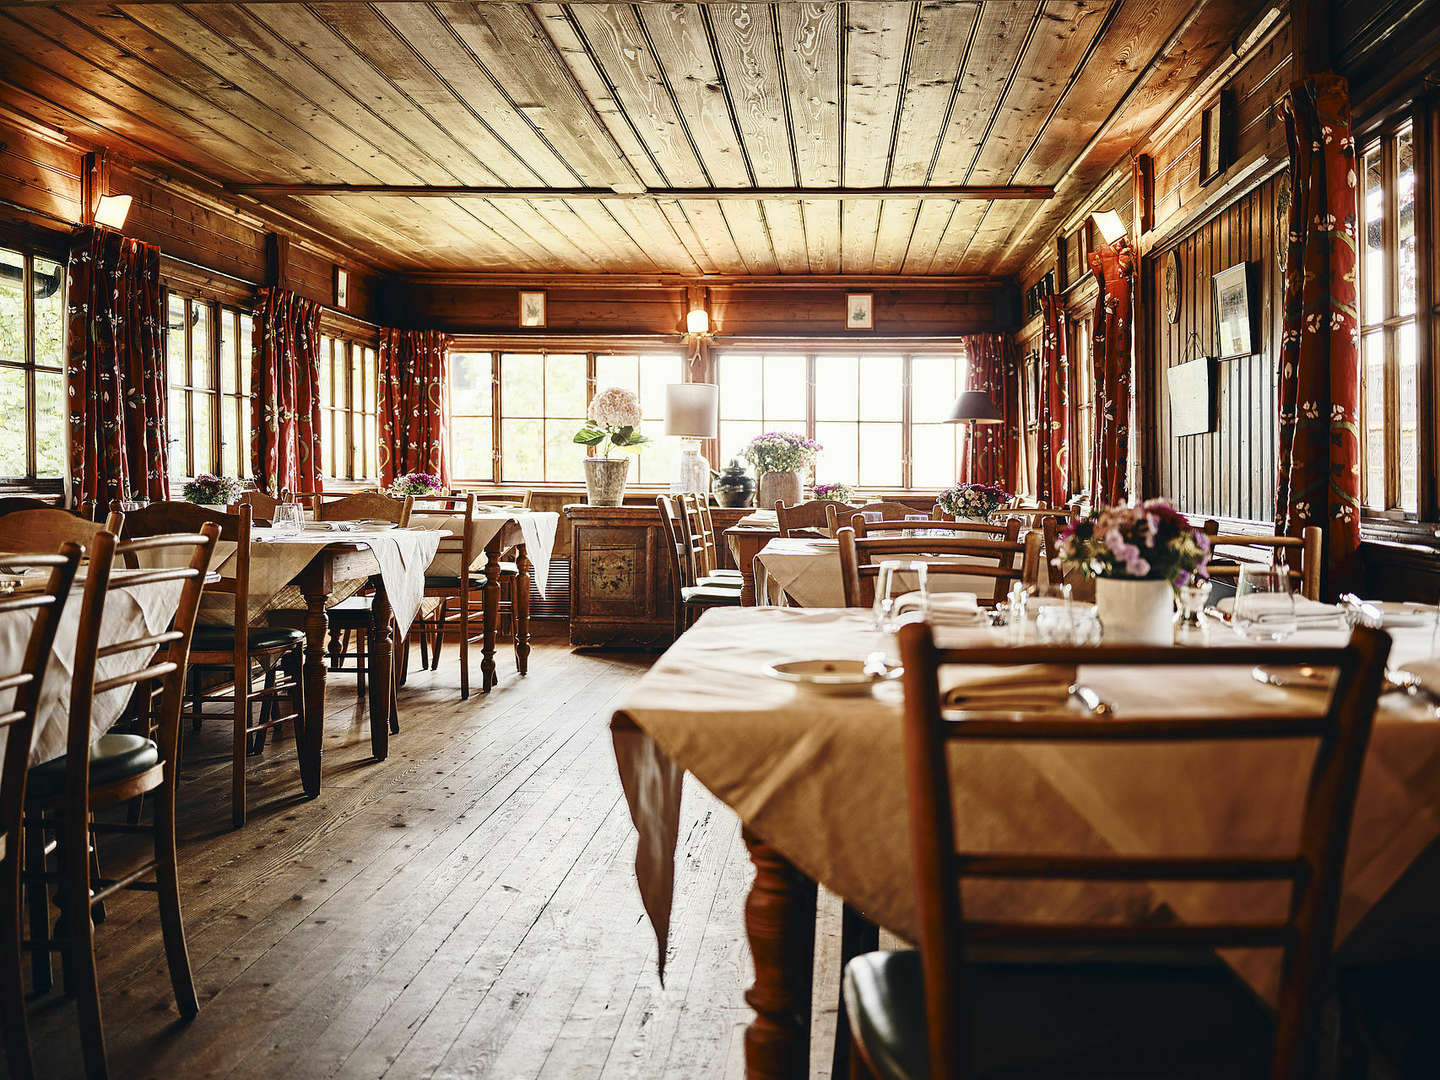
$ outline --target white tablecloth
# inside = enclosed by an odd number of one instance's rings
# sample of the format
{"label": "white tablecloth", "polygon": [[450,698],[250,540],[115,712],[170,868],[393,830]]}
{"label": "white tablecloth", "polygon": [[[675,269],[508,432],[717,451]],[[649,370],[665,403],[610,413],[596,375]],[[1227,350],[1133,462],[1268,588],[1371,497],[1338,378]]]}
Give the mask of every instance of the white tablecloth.
{"label": "white tablecloth", "polygon": [[[472,547],[475,552],[475,560],[472,571],[484,568],[484,549],[497,534],[501,535],[502,550],[523,543],[533,567],[533,580],[541,596],[545,595],[559,517],[556,512],[539,512],[516,508],[479,508],[471,519]],[[454,536],[460,536],[465,523],[463,514],[430,514],[414,513],[411,523],[447,530]],[[456,577],[460,575],[460,554],[446,552],[435,556],[428,573],[439,576]]]}
{"label": "white tablecloth", "polygon": [[[646,674],[616,712],[612,728],[619,773],[639,836],[636,867],[641,893],[665,956],[682,774],[687,769],[728,805],[755,834],[880,925],[914,940],[914,877],[910,861],[898,685],[885,686],[872,697],[826,698],[802,693],[763,674],[766,664],[782,659],[862,657],[887,643],[871,629],[867,612],[770,608],[708,611]],[[967,850],[1166,853],[1291,853],[1314,744],[1267,742],[1120,747],[975,744],[954,748],[957,843]],[[1440,832],[1440,721],[1406,697],[1383,697],[1363,773],[1345,876],[1339,928],[1342,939]],[[967,915],[972,918],[1093,919],[1160,912],[1162,904],[1182,919],[1284,915],[1285,892],[1267,884],[1237,894],[1212,885],[1137,886],[1124,890],[1084,883],[978,882],[967,886]],[[1259,684],[1244,668],[1080,669],[1080,677],[1123,715],[1184,715],[1228,704],[1254,711],[1320,707],[1321,695]],[[1274,952],[1248,952],[1225,957],[1261,991],[1273,992]],[[1392,664],[1423,656],[1429,650],[1430,629],[1396,630]],[[947,631],[941,643],[996,643],[995,631]],[[1343,631],[1307,631],[1291,643],[1341,644]],[[1231,631],[1216,625],[1211,642],[1239,641]]]}

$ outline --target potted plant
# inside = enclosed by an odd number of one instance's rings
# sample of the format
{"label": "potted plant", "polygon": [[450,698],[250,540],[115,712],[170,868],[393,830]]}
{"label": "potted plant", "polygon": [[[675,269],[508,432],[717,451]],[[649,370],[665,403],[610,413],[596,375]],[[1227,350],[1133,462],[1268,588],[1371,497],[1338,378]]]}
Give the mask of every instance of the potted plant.
{"label": "potted plant", "polygon": [[1012,493],[997,485],[974,483],[957,483],[940,494],[936,500],[936,507],[958,520],[987,521],[991,514],[1007,505],[1014,497]]}
{"label": "potted plant", "polygon": [[1070,524],[1058,539],[1055,565],[1063,571],[1075,571],[1095,579],[1097,609],[1106,642],[1164,645],[1173,643],[1174,598],[1176,589],[1208,576],[1209,540],[1163,499],[1153,499],[1132,507],[1113,507]]}
{"label": "potted plant", "polygon": [[801,434],[790,432],[774,432],[755,436],[741,454],[756,470],[759,481],[757,505],[772,509],[778,501],[793,506],[802,500],[801,470],[811,467],[822,447],[819,443]]}
{"label": "potted plant", "polygon": [[585,423],[574,436],[574,443],[600,452],[598,456],[587,456],[585,460],[586,481],[589,503],[596,506],[620,506],[623,500],[629,461],[627,457],[611,458],[611,451],[617,449],[635,453],[650,439],[640,432],[641,412],[638,396],[634,392],[618,387],[610,387],[598,392],[591,402]]}
{"label": "potted plant", "polygon": [[844,503],[851,502],[854,498],[855,493],[852,486],[842,483],[831,483],[827,484],[815,484],[812,491],[814,500],[826,500]]}
{"label": "potted plant", "polygon": [[421,497],[436,495],[442,493],[443,487],[441,479],[435,475],[422,472],[412,472],[397,476],[385,490],[385,493],[394,498],[404,499],[406,496]]}
{"label": "potted plant", "polygon": [[222,511],[236,500],[243,490],[243,482],[237,478],[221,477],[209,474],[200,474],[183,486],[182,495],[185,500],[198,505],[202,505]]}

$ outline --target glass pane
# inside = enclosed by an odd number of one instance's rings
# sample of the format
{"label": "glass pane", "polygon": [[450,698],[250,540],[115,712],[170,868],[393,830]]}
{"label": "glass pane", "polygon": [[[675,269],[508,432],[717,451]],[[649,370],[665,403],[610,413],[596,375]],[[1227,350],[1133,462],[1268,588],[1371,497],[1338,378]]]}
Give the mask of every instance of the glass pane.
{"label": "glass pane", "polygon": [[639,395],[639,358],[632,355],[601,355],[596,357],[596,380],[595,384],[597,393],[609,387],[621,387]]}
{"label": "glass pane", "polygon": [[333,410],[327,409],[322,412],[322,457],[324,473],[331,477],[340,478],[338,450],[341,444],[337,420],[337,413]]}
{"label": "glass pane", "polygon": [[61,374],[38,370],[35,377],[36,401],[35,435],[36,439],[36,476],[42,478],[60,477],[64,475],[67,453],[68,424],[64,379]]}
{"label": "glass pane", "polygon": [[1418,408],[1416,358],[1416,326],[1412,321],[1396,329],[1399,395],[1399,451],[1400,507],[1414,513],[1418,507]]}
{"label": "glass pane", "polygon": [[720,420],[720,431],[721,465],[727,464],[732,459],[738,457],[748,442],[764,430],[759,420]]}
{"label": "glass pane", "polygon": [[378,473],[378,428],[375,414],[367,414],[364,419],[366,458],[366,464],[365,479],[375,479]]}
{"label": "glass pane", "polygon": [[1385,486],[1385,448],[1384,425],[1385,416],[1383,331],[1375,331],[1365,335],[1363,342],[1363,375],[1364,415],[1363,419],[1365,476],[1364,504],[1380,509],[1386,509]]}
{"label": "glass pane", "polygon": [[[251,386],[251,363],[253,351],[253,317],[242,313],[239,317],[239,342],[240,372],[239,381],[242,391],[247,391]],[[245,422],[248,430],[249,421],[248,414]]]}
{"label": "glass pane", "polygon": [[[573,437],[579,422],[572,420],[548,420],[545,424],[545,479],[549,481],[567,481],[582,480],[584,467],[581,462],[585,455],[584,448],[573,444]],[[632,475],[635,468],[631,465]]]}
{"label": "glass pane", "polygon": [[902,417],[903,401],[903,361],[901,355],[862,356],[860,370],[860,420],[900,421]]}
{"label": "glass pane", "polygon": [[65,305],[64,285],[65,271],[61,264],[38,257],[33,260],[34,306],[35,330],[34,355],[37,366],[64,369]]}
{"label": "glass pane", "polygon": [[[24,342],[25,324],[23,285],[24,259],[20,253],[0,248],[0,360],[18,364],[23,363],[25,358],[25,346]],[[7,411],[6,416],[17,416],[21,414]],[[18,474],[6,471],[4,475],[14,476]],[[23,394],[19,400],[23,409]],[[25,472],[22,466],[20,476]]]}
{"label": "glass pane", "polygon": [[11,478],[25,478],[29,472],[26,457],[26,403],[25,374],[22,368],[0,367],[0,415],[5,416],[5,422],[0,425],[0,476]]}
{"label": "glass pane", "polygon": [[762,405],[764,394],[762,379],[762,363],[759,356],[740,354],[722,354],[717,361],[718,380],[720,388],[720,415],[723,420],[759,420],[763,413]]}
{"label": "glass pane", "polygon": [[767,429],[805,432],[807,411],[807,365],[805,356],[766,356],[764,364],[764,395],[762,416]]}
{"label": "glass pane", "polygon": [[963,370],[963,365],[952,356],[915,355],[911,361],[912,419],[916,425],[943,420],[958,396],[957,370]]}
{"label": "glass pane", "polygon": [[675,462],[681,453],[683,441],[677,437],[664,435],[664,424],[662,418],[643,421],[642,430],[652,440],[639,455],[639,482],[650,484],[668,484],[674,472]]}
{"label": "glass pane", "polygon": [[492,480],[492,434],[491,419],[456,419],[452,427],[450,437],[453,460],[451,465],[452,471],[457,480]]}
{"label": "glass pane", "polygon": [[[651,354],[640,357],[640,393],[643,418],[650,420],[663,420],[665,416],[665,387],[671,384],[684,381],[684,364],[681,356],[667,354]],[[668,483],[668,472],[664,478]]]}
{"label": "glass pane", "polygon": [[545,416],[583,418],[586,414],[588,404],[586,382],[586,358],[582,355],[568,355],[558,354],[545,356]]}
{"label": "glass pane", "polygon": [[357,413],[363,411],[367,388],[365,378],[363,356],[358,347],[342,345],[339,347],[344,351],[343,355],[347,355],[350,386],[350,408]]}
{"label": "glass pane", "polygon": [[1381,321],[1385,315],[1385,279],[1383,170],[1381,148],[1378,143],[1364,157],[1363,217],[1364,221],[1364,259],[1362,271],[1363,301],[1363,322],[1368,325]]}
{"label": "glass pane", "polygon": [[453,416],[489,416],[491,412],[492,392],[492,353],[452,353],[450,358],[451,374],[451,411]]}
{"label": "glass pane", "polygon": [[902,425],[898,423],[862,423],[860,427],[860,464],[859,481],[862,486],[899,486],[902,481],[901,463],[903,436]]}
{"label": "glass pane", "polygon": [[196,392],[192,398],[192,427],[193,467],[198,472],[212,472],[215,467],[212,444],[213,418],[216,402],[215,395]]}
{"label": "glass pane", "polygon": [[220,388],[224,393],[235,394],[238,375],[238,342],[235,331],[236,317],[234,312],[222,310],[220,314],[220,343],[219,374]]}
{"label": "glass pane", "polygon": [[501,430],[503,453],[503,476],[506,481],[535,481],[544,479],[544,433],[541,425],[528,420],[513,420],[502,417]]}
{"label": "glass pane", "polygon": [[189,467],[188,448],[185,439],[188,423],[185,411],[185,391],[172,388],[169,392],[169,399],[167,423],[170,440],[170,455],[169,468],[172,476],[183,476],[190,475]]}
{"label": "glass pane", "polygon": [[222,471],[224,475],[233,477],[242,475],[240,468],[241,450],[239,419],[239,405],[246,400],[226,396],[222,398]]}
{"label": "glass pane", "polygon": [[208,389],[215,387],[210,352],[210,308],[207,303],[191,301],[191,320],[192,324],[191,337],[192,364],[191,371],[194,386]]}
{"label": "glass pane", "polygon": [[912,486],[916,488],[943,488],[955,483],[958,473],[956,448],[958,431],[957,425],[928,423],[912,425]]}
{"label": "glass pane", "polygon": [[188,377],[185,354],[186,303],[183,297],[170,293],[168,299],[166,334],[167,372],[170,387],[178,387],[188,384]]}
{"label": "glass pane", "polygon": [[332,408],[334,404],[334,389],[332,367],[328,349],[323,342],[320,356],[319,373],[320,400],[323,408]]}
{"label": "glass pane", "polygon": [[817,356],[815,362],[815,414],[817,422],[817,438],[825,442],[818,434],[820,421],[855,420],[859,414],[860,359],[856,357],[834,356]]}
{"label": "glass pane", "polygon": [[[544,399],[542,358],[535,354],[503,354],[501,362],[502,417],[526,417],[539,418],[544,416]],[[539,479],[538,475],[529,475],[526,479]]]}
{"label": "glass pane", "polygon": [[859,441],[858,424],[852,423],[816,421],[815,438],[823,447],[816,461],[815,480],[820,483],[843,483],[854,487],[859,481]]}
{"label": "glass pane", "polygon": [[1416,312],[1417,275],[1415,217],[1415,190],[1416,176],[1412,133],[1408,128],[1398,134],[1396,145],[1396,194],[1399,249],[1397,255],[1397,314],[1405,315]]}

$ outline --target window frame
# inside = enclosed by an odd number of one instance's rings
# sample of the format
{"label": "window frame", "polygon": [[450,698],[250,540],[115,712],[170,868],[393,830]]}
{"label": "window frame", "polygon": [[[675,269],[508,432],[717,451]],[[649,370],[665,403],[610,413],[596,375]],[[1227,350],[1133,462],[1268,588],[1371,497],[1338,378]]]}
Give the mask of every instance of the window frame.
{"label": "window frame", "polygon": [[[377,345],[340,329],[321,326],[321,364],[333,364],[335,346],[341,347],[342,357],[338,364],[344,384],[335,383],[335,366],[330,369],[331,406],[322,396],[320,407],[322,415],[321,439],[323,456],[321,476],[342,484],[378,484],[379,474],[378,426],[378,387],[379,363]],[[367,455],[363,468],[357,469],[357,428]],[[341,464],[343,454],[343,476],[338,467],[332,472],[329,466]],[[360,376],[359,397],[356,386],[356,373]]]}
{"label": "window frame", "polygon": [[[16,237],[0,233],[0,246],[19,255],[22,261],[21,291],[24,298],[22,321],[22,349],[20,362],[0,360],[0,368],[20,371],[24,382],[25,420],[25,475],[0,477],[0,491],[30,491],[47,494],[62,493],[67,480],[68,464],[63,466],[59,477],[43,477],[36,475],[39,439],[37,412],[37,374],[59,374],[63,395],[68,377],[65,364],[68,330],[68,275],[64,253],[46,249],[30,243],[18,242]],[[38,363],[35,344],[36,318],[34,290],[35,278],[34,261],[39,258],[57,265],[62,316],[61,363],[58,368]],[[68,409],[62,415],[62,426],[68,436],[70,425]],[[68,448],[62,457],[68,459]]]}
{"label": "window frame", "polygon": [[[242,433],[237,459],[237,473],[242,480],[250,476],[249,437],[253,432],[249,410],[250,390],[241,377],[248,367],[243,357],[241,319],[251,319],[251,342],[254,347],[254,313],[239,306],[187,291],[182,283],[162,282],[165,292],[164,310],[165,326],[162,341],[166,390],[167,452],[169,456],[169,480],[183,484],[201,473],[224,476],[225,418],[226,398],[237,409]],[[183,300],[182,333],[186,382],[176,387],[170,380],[173,330],[169,323],[172,297]],[[194,344],[197,321],[190,313],[197,307],[205,308],[205,339],[209,386],[201,386],[196,381]],[[233,320],[235,331],[234,371],[234,394],[223,390],[223,322]],[[200,460],[201,448],[195,446],[193,417],[198,395],[202,395],[210,418],[208,460]],[[171,396],[177,391],[183,396],[184,416],[177,419],[170,408]],[[184,442],[184,471],[177,471],[175,463],[178,445]]]}

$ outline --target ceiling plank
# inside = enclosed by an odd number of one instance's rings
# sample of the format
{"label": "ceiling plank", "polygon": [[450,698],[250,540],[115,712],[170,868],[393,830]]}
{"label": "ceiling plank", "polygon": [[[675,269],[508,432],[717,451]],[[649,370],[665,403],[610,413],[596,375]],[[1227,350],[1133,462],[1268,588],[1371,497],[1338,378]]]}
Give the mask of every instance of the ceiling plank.
{"label": "ceiling plank", "polygon": [[941,200],[1042,200],[1052,197],[1055,189],[1044,186],[983,185],[922,185],[855,187],[714,187],[650,189],[634,192],[597,188],[478,186],[462,185],[311,183],[239,183],[230,185],[234,191],[255,195],[398,195],[433,198],[535,199],[540,198],[589,199],[609,201],[628,201],[705,198],[710,200],[751,202],[757,199],[800,199],[808,202],[903,198],[925,198]]}
{"label": "ceiling plank", "polygon": [[[799,181],[805,188],[837,187],[841,184],[840,139],[840,34],[839,5],[808,3],[777,6],[782,67],[787,89],[787,110]],[[837,273],[840,269],[840,207],[833,203],[806,199],[802,207],[808,266],[810,273]]]}
{"label": "ceiling plank", "polygon": [[975,3],[925,3],[919,6],[894,151],[886,181],[897,184],[923,184],[929,179],[944,131],[954,108],[970,108],[970,102],[959,94],[960,80],[976,34],[981,8]]}

